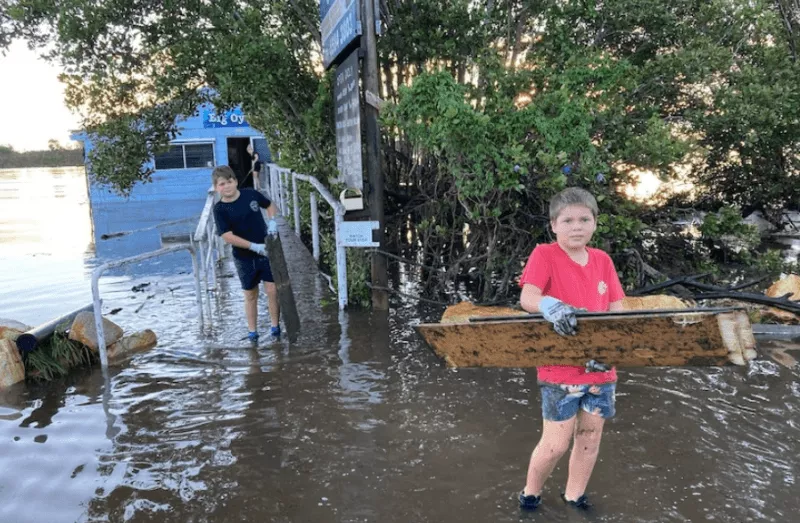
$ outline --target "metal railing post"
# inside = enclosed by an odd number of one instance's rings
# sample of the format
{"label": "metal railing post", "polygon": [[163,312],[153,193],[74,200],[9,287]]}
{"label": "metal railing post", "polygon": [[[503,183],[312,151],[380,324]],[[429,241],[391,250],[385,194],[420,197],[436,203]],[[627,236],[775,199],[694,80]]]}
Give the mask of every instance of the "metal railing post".
{"label": "metal railing post", "polygon": [[[342,203],[332,195],[328,189],[313,176],[291,172],[293,187],[293,212],[296,232],[299,236],[299,194],[297,190],[297,180],[309,182],[331,207],[334,213],[334,230],[336,245],[336,255],[338,299],[340,309],[344,309],[348,303],[346,249],[341,243],[341,224],[344,220],[345,209]],[[270,169],[275,180],[273,184],[277,192],[274,196],[280,203],[282,216],[289,216],[290,212],[288,208],[288,182],[284,181],[283,174],[289,175],[289,170],[281,168],[274,164],[270,164]],[[318,262],[320,256],[319,233],[319,220],[318,199],[316,193],[312,191],[310,195],[311,205],[313,256]]]}
{"label": "metal railing post", "polygon": [[336,252],[337,277],[338,297],[339,308],[344,309],[348,302],[346,254],[345,248],[341,243],[340,227],[344,217],[343,212],[336,208],[335,211],[335,230]]}
{"label": "metal railing post", "polygon": [[99,290],[99,279],[106,270],[128,264],[142,261],[159,256],[187,249],[191,253],[195,285],[195,289],[198,313],[201,329],[205,325],[203,310],[199,271],[199,265],[195,248],[191,245],[176,245],[147,253],[106,263],[93,270],[91,284],[93,299],[93,307],[99,354],[104,375],[108,373],[108,358],[103,326],[102,307]]}
{"label": "metal railing post", "polygon": [[279,184],[277,176],[277,167],[271,167],[270,172],[270,199],[280,205],[280,200],[279,196],[278,189]]}
{"label": "metal railing post", "polygon": [[210,319],[211,315],[209,290],[208,265],[211,257],[211,253],[209,250],[207,258],[203,243],[204,241],[196,242],[190,237],[190,243],[193,248],[196,249],[197,258],[201,268],[200,277],[202,280],[202,285],[205,290],[206,298],[205,302],[206,304],[206,311]]}
{"label": "metal railing post", "polygon": [[273,169],[272,164],[268,163],[266,166],[267,171],[266,172],[266,182],[265,189],[267,197],[272,201],[274,201],[273,190],[274,185],[273,184],[273,176],[272,178]]}
{"label": "metal railing post", "polygon": [[288,170],[284,170],[282,174],[284,178],[282,198],[287,211],[283,214],[287,217],[291,216],[290,215],[291,205],[289,198],[289,179]]}
{"label": "metal railing post", "polygon": [[301,234],[300,223],[300,217],[299,196],[296,177],[294,173],[292,173],[293,204],[294,222],[294,226],[296,234],[299,238]]}
{"label": "metal railing post", "polygon": [[278,199],[280,207],[280,212],[282,216],[286,216],[286,210],[284,198],[284,187],[283,174],[281,170],[278,170],[277,174],[278,182]]}
{"label": "metal railing post", "polygon": [[319,213],[316,192],[311,191],[310,196],[312,238],[312,254],[315,261],[319,262],[320,253],[319,234]]}

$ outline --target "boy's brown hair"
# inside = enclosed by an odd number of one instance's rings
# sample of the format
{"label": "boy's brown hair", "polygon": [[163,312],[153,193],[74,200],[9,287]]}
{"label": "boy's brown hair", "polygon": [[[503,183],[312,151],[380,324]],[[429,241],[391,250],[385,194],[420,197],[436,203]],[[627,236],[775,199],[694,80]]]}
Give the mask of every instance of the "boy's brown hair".
{"label": "boy's brown hair", "polygon": [[550,221],[556,221],[562,210],[568,206],[573,205],[579,205],[588,208],[592,213],[595,220],[599,212],[597,202],[594,196],[586,190],[576,187],[570,187],[563,190],[551,198],[549,208]]}
{"label": "boy's brown hair", "polygon": [[232,168],[226,165],[220,165],[215,168],[212,172],[212,185],[215,187],[219,179],[236,179],[236,176]]}

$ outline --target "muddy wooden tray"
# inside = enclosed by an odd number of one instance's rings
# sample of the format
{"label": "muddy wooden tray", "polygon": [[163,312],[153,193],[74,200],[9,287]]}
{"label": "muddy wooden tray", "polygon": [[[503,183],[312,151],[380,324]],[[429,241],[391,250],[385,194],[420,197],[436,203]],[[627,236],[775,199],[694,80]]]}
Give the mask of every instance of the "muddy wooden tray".
{"label": "muddy wooden tray", "polygon": [[591,359],[618,366],[712,366],[732,364],[742,365],[754,356],[755,342],[748,317],[743,310],[732,308],[714,309],[687,309],[664,311],[635,311],[578,314],[578,335],[564,338],[555,333],[551,324],[538,315],[473,318],[469,322],[422,324],[415,328],[439,357],[452,367],[532,367],[544,365],[583,365]]}

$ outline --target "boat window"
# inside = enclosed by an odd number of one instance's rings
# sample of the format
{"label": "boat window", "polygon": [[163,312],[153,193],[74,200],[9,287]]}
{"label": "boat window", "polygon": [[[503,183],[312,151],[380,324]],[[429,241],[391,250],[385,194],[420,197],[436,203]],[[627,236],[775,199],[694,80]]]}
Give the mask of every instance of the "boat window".
{"label": "boat window", "polygon": [[186,144],[184,146],[185,150],[186,168],[205,167],[214,167],[214,153],[212,144]]}
{"label": "boat window", "polygon": [[155,155],[155,166],[156,170],[161,170],[214,167],[214,156],[213,143],[187,143],[185,144],[175,144],[171,145],[168,151]]}
{"label": "boat window", "polygon": [[180,169],[184,168],[183,151],[183,147],[179,145],[171,145],[168,151],[155,155],[155,166],[157,170],[176,169]]}

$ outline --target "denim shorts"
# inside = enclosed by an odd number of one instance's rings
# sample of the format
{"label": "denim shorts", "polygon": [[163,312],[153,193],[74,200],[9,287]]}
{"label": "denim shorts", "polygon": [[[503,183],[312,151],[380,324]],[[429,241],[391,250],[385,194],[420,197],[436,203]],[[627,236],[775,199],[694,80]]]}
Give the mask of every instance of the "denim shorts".
{"label": "denim shorts", "polygon": [[615,414],[615,383],[595,385],[562,385],[540,383],[543,419],[550,421],[566,421],[577,415],[579,407],[588,413],[600,416],[604,419],[612,418]]}
{"label": "denim shorts", "polygon": [[269,261],[267,257],[257,256],[256,257],[243,259],[233,258],[241,284],[243,290],[250,290],[257,287],[260,282],[274,282]]}

